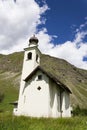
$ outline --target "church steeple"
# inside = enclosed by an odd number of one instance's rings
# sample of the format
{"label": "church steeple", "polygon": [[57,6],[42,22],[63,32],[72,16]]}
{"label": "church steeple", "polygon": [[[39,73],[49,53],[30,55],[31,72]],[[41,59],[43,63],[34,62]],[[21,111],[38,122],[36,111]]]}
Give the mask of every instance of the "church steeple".
{"label": "church steeple", "polygon": [[29,45],[30,47],[34,46],[38,46],[39,39],[38,41],[37,36],[36,38],[34,34],[33,37],[32,36],[29,40]]}
{"label": "church steeple", "polygon": [[34,34],[33,37],[32,36],[29,40],[29,47],[24,49],[25,50],[24,57],[23,68],[22,73],[23,77],[22,75],[23,79],[27,77],[26,76],[30,74],[40,63],[40,55],[41,53],[39,49],[38,48],[38,43],[39,41],[37,37],[36,38]]}

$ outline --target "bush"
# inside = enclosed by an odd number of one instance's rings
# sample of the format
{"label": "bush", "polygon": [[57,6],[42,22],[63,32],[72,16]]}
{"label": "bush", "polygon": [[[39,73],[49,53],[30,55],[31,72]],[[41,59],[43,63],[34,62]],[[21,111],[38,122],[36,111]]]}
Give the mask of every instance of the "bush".
{"label": "bush", "polygon": [[87,116],[87,109],[81,108],[78,106],[74,108],[72,112],[73,116]]}

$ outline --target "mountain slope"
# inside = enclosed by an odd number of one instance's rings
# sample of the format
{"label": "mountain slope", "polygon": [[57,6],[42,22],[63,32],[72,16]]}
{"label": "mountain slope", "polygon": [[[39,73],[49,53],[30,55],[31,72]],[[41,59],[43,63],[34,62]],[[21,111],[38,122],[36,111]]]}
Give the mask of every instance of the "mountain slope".
{"label": "mountain slope", "polygon": [[[47,72],[51,72],[53,74],[62,82],[69,87],[69,88],[72,92],[71,97],[71,103],[74,107],[74,105],[79,105],[81,107],[87,108],[87,70],[85,70],[79,69],[74,66],[70,64],[64,60],[56,58],[47,55],[43,55],[42,53],[41,58],[41,66],[46,69]],[[0,55],[0,92],[3,92],[5,95],[5,97],[2,103],[0,103],[0,108],[6,110],[12,109],[13,108],[9,105],[7,104],[13,101],[18,99],[18,93],[20,80],[22,68],[23,61],[23,57],[24,53],[22,52],[17,52],[19,53],[15,53],[8,55]]]}

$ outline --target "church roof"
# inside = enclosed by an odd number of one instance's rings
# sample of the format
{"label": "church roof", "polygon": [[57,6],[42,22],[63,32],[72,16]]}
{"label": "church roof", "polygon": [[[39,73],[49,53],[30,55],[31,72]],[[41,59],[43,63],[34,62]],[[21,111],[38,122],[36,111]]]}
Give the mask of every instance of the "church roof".
{"label": "church roof", "polygon": [[57,78],[55,77],[56,76],[51,73],[46,71],[43,67],[39,66],[38,66],[30,73],[32,74],[30,74],[23,80],[27,82],[38,70],[40,70],[44,73],[51,79],[59,86],[64,90],[69,91],[67,92],[71,93],[70,89]]}

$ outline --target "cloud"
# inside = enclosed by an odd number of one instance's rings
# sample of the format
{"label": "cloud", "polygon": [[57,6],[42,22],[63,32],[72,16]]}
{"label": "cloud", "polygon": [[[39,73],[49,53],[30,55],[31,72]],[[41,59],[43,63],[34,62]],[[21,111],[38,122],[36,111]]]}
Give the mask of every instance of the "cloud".
{"label": "cloud", "polygon": [[[78,33],[77,30],[74,38],[73,41],[66,41],[66,42],[61,44],[57,43],[56,44],[55,46],[52,42],[52,39],[56,37],[54,36],[50,36],[47,34],[47,30],[45,29],[41,30],[38,34],[39,35],[37,35],[40,40],[39,43],[39,47],[42,52],[46,54],[50,54],[52,56],[64,59],[68,61],[70,63],[80,68],[87,69],[87,61],[83,61],[84,57],[87,57],[87,44],[86,40],[84,43],[84,40],[87,35],[87,31],[81,30],[83,29],[82,26],[82,24],[78,29]],[[87,26],[86,25],[85,23],[83,27]]]}
{"label": "cloud", "polygon": [[25,0],[27,1],[22,0],[18,0],[15,2],[12,0],[6,1],[8,0],[2,0],[4,1],[0,1],[0,53],[6,53],[4,54],[10,53],[15,51],[19,51],[23,49],[26,45],[27,47],[26,39],[36,32],[37,30],[38,25],[41,24],[45,23],[45,19],[42,19],[42,14],[44,14],[47,9],[48,11],[48,5],[47,7],[46,3],[41,7],[33,0]]}

